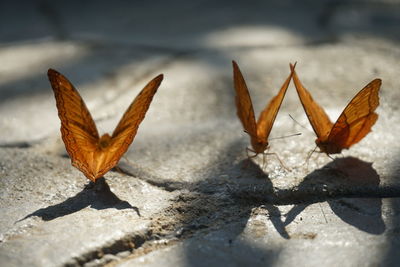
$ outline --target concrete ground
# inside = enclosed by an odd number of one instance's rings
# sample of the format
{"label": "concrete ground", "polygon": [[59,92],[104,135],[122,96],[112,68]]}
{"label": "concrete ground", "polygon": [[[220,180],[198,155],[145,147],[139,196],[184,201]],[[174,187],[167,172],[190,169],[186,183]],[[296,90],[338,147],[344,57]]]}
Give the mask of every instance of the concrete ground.
{"label": "concrete ground", "polygon": [[[400,131],[400,66],[400,2],[393,0],[305,1],[159,1],[155,2],[113,1],[1,1],[0,7],[0,157],[0,266],[331,266],[398,266],[400,262],[400,143],[397,135]],[[315,139],[292,83],[289,88],[271,133],[271,138],[302,132],[301,136],[270,140],[270,152],[276,152],[289,170],[284,169],[274,155],[267,155],[267,165],[263,168],[262,157],[249,161],[244,150],[250,141],[236,116],[231,62],[234,58],[239,63],[249,87],[257,115],[277,91],[289,73],[289,63],[297,62],[297,75],[334,121],[351,98],[372,79],[380,77],[383,83],[380,95],[379,118],[372,131],[359,143],[332,159],[315,152],[307,162],[307,154],[315,147]],[[51,66],[66,75],[79,90],[94,118],[100,132],[111,132],[129,104],[148,80],[161,73],[165,77],[131,147],[115,168],[93,185],[71,164],[61,139],[55,101],[46,73]]]}

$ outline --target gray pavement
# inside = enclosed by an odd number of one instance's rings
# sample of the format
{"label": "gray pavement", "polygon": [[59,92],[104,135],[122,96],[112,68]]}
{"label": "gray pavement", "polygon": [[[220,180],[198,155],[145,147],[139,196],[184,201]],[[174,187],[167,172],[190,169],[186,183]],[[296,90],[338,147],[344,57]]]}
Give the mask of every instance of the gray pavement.
{"label": "gray pavement", "polygon": [[[1,1],[0,7],[0,185],[0,266],[371,266],[398,266],[400,262],[400,149],[399,134],[400,72],[400,2],[391,0],[361,1],[208,1],[184,2],[73,1],[55,2],[45,1]],[[267,165],[263,169],[262,156],[248,162],[245,150],[249,140],[236,116],[231,63],[233,59],[239,63],[249,87],[257,115],[277,91],[289,73],[289,63],[297,62],[296,70],[303,83],[334,121],[351,98],[372,79],[380,77],[384,82],[380,93],[379,119],[369,135],[334,160],[316,152],[306,163],[307,154],[314,148],[315,137],[291,83],[271,133],[271,138],[302,132],[301,136],[271,140],[270,151],[277,153],[289,170],[284,169],[274,155],[267,156]],[[131,147],[115,169],[94,185],[71,165],[60,136],[58,117],[53,93],[45,74],[50,67],[66,75],[80,91],[101,133],[111,132],[127,107],[145,84],[161,72],[165,77]]]}

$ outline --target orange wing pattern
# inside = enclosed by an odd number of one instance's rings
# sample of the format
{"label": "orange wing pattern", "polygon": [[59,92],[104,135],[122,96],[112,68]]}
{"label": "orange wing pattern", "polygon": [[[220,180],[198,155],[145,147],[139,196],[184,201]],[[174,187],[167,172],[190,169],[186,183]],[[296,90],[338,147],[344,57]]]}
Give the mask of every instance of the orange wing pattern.
{"label": "orange wing pattern", "polygon": [[140,123],[144,118],[146,112],[162,80],[163,76],[159,75],[148,84],[135,99],[123,116],[112,136],[105,134],[100,138],[94,122],[84,102],[75,88],[63,75],[54,70],[49,69],[48,76],[54,92],[59,116],[61,123],[61,129],[62,137],[73,166],[74,166],[84,173],[87,178],[94,181],[102,176],[117,164],[122,155],[125,153],[135,136]]}
{"label": "orange wing pattern", "polygon": [[281,88],[278,94],[273,98],[272,98],[267,106],[260,114],[259,118],[257,122],[257,136],[263,140],[267,140],[270,133],[272,129],[273,124],[276,118],[277,114],[287,90],[291,80],[293,71],[287,78]]}
{"label": "orange wing pattern", "polygon": [[140,124],[143,120],[153,98],[163,79],[163,75],[161,74],[156,77],[148,83],[131,104],[126,111],[117,126],[112,135],[110,144],[107,150],[107,154],[109,157],[108,164],[109,168],[114,167],[122,156],[128,149],[133,140],[136,135],[138,128]]}
{"label": "orange wing pattern", "polygon": [[260,114],[258,121],[256,123],[252,103],[249,92],[242,74],[236,62],[233,60],[233,69],[234,83],[236,94],[236,98],[237,114],[246,132],[250,135],[252,147],[256,154],[262,153],[268,148],[268,138],[279,109],[285,95],[292,76],[292,72],[282,86],[278,94],[274,97],[271,100],[267,106]]}
{"label": "orange wing pattern", "polygon": [[312,126],[317,136],[321,138],[327,138],[331,129],[333,125],[329,118],[325,112],[314,100],[309,92],[303,86],[298,77],[293,65],[289,64],[293,73],[293,80],[298,94],[303,107]]}
{"label": "orange wing pattern", "polygon": [[90,172],[91,167],[91,163],[86,154],[91,154],[96,150],[99,136],[96,126],[85,104],[77,91],[67,78],[53,69],[48,69],[48,76],[55,95],[58,114],[61,121],[61,131],[63,140],[73,165],[85,174]]}
{"label": "orange wing pattern", "polygon": [[328,142],[336,144],[341,147],[346,149],[360,141],[363,138],[371,131],[371,128],[375,123],[378,117],[375,111],[379,104],[379,90],[381,86],[381,79],[375,79],[362,89],[351,101],[344,110],[333,127],[328,138]]}
{"label": "orange wing pattern", "polygon": [[340,153],[343,149],[347,149],[358,142],[370,132],[378,117],[375,111],[379,104],[379,90],[381,86],[381,80],[377,79],[373,80],[358,93],[350,102],[339,117],[335,124],[332,124],[324,111],[312,98],[309,92],[303,87],[294,70],[292,68],[293,74],[293,78],[295,86],[302,104],[312,126],[317,136],[316,143],[322,153],[331,154]]}
{"label": "orange wing pattern", "polygon": [[242,124],[245,131],[249,134],[252,139],[257,138],[257,126],[255,118],[254,111],[249,91],[246,84],[243,76],[236,62],[232,61],[233,66],[234,88],[235,86],[236,96],[235,98],[237,110],[237,114]]}

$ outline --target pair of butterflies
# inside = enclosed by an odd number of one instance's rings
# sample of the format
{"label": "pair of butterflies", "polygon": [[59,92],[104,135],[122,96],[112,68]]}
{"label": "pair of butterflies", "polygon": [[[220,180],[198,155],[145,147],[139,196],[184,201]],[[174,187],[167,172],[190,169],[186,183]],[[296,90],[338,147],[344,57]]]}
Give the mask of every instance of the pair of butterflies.
{"label": "pair of butterflies", "polygon": [[260,114],[258,121],[256,121],[249,92],[242,74],[236,62],[233,60],[233,66],[234,84],[236,92],[236,98],[237,114],[245,130],[250,136],[253,150],[256,154],[263,153],[268,147],[268,138],[279,109],[291,80],[293,80],[297,92],[303,107],[314,131],[317,136],[316,143],[322,153],[333,154],[340,153],[343,149],[347,149],[358,142],[370,132],[378,117],[375,111],[379,104],[379,90],[381,86],[381,79],[375,79],[363,88],[350,102],[334,124],[330,120],[324,110],[315,102],[310,94],[302,84],[297,75],[295,69],[295,65],[290,64],[291,73],[285,81],[277,95],[273,97],[267,106]]}
{"label": "pair of butterflies", "polygon": [[[61,131],[63,140],[73,166],[77,168],[91,181],[95,181],[115,166],[131,144],[156,92],[163,79],[163,74],[159,75],[150,81],[137,96],[126,111],[111,136],[107,133],[100,137],[95,124],[83,100],[77,91],[67,78],[53,69],[48,69],[48,76],[55,95],[58,114],[61,121]],[[291,64],[291,73],[278,93],[261,113],[259,118],[256,122],[250,96],[244,79],[237,64],[233,62],[237,112],[245,130],[251,136],[251,143],[255,153],[262,153],[268,148],[268,137],[292,77],[301,101],[312,126],[318,138],[316,142],[322,152],[329,154],[338,153],[344,148],[348,148],[359,141],[368,133],[378,117],[374,111],[379,103],[378,93],[381,83],[379,79],[372,81],[353,98],[335,124],[332,124],[323,109],[314,101],[309,93],[301,84],[294,69],[296,67]]]}

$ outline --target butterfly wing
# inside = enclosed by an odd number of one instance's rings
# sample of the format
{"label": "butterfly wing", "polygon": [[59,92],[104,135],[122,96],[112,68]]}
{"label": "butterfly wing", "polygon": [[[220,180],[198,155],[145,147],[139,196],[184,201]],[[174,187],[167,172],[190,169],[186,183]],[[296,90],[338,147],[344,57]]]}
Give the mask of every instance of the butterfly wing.
{"label": "butterfly wing", "polygon": [[248,89],[242,74],[236,62],[232,60],[233,67],[234,85],[236,93],[236,97],[235,98],[237,110],[237,114],[242,124],[244,129],[250,136],[253,143],[257,138],[257,129],[254,111],[252,103]]}
{"label": "butterfly wing", "polygon": [[278,112],[283,100],[292,77],[293,71],[292,71],[285,81],[281,88],[279,92],[275,97],[271,99],[269,103],[266,107],[260,114],[259,118],[257,122],[257,136],[261,139],[267,141]]}
{"label": "butterfly wing", "polygon": [[116,165],[122,156],[127,150],[129,146],[132,142],[136,134],[140,124],[144,118],[146,113],[155,94],[163,79],[163,75],[161,74],[149,82],[137,96],[128,108],[119,122],[111,137],[110,143],[106,150],[103,161],[104,163],[104,169],[109,169]]}
{"label": "butterfly wing", "polygon": [[379,90],[381,86],[381,79],[375,79],[362,89],[350,102],[346,107],[334,125],[329,135],[328,142],[334,144],[338,147],[344,148],[348,148],[352,145],[358,142],[371,131],[371,128],[377,120],[378,116],[374,111],[375,111],[379,104]]}
{"label": "butterfly wing", "polygon": [[299,79],[293,65],[290,65],[293,73],[293,80],[298,94],[303,107],[306,113],[312,127],[318,138],[323,140],[327,138],[331,130],[333,125],[329,118],[325,112],[313,99],[311,95],[302,84]]}
{"label": "butterfly wing", "polygon": [[58,115],[61,121],[61,128],[62,138],[66,147],[66,149],[71,159],[72,165],[79,169],[88,177],[91,172],[93,159],[93,155],[96,150],[99,136],[96,126],[84,102],[78,92],[65,76],[52,69],[48,69],[48,77],[54,92],[58,111]]}

